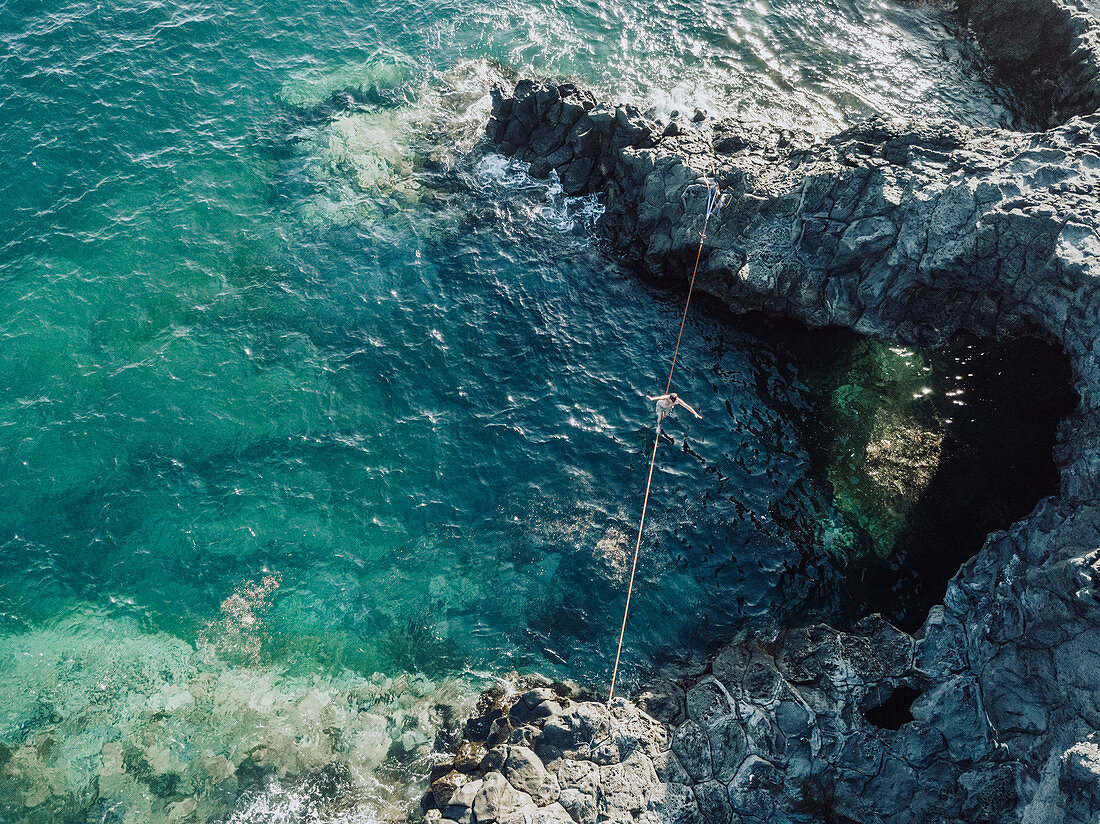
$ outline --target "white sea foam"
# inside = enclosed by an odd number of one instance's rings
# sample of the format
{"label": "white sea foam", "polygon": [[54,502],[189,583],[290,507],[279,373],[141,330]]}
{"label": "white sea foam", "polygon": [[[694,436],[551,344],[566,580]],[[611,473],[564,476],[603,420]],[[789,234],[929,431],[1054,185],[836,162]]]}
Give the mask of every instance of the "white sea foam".
{"label": "white sea foam", "polygon": [[365,795],[353,800],[344,799],[338,809],[328,809],[317,795],[307,790],[288,788],[273,780],[262,791],[242,797],[237,808],[226,820],[224,824],[375,824],[384,820],[378,811],[388,806],[381,797]]}
{"label": "white sea foam", "polygon": [[[408,101],[391,107],[367,106],[339,113],[325,122],[302,130],[299,146],[304,170],[319,191],[302,204],[301,216],[307,225],[319,229],[374,221],[418,205],[432,179],[423,172],[429,168],[438,171],[452,168],[480,139],[491,108],[491,86],[506,83],[506,72],[492,60],[461,60],[446,71],[432,75],[414,90],[410,87],[403,96]],[[358,73],[355,65],[322,77],[311,96],[299,91],[283,93],[286,100],[301,100],[305,108],[327,98],[331,91],[348,86],[358,88],[376,81],[373,65],[366,65]]]}
{"label": "white sea foam", "polygon": [[515,158],[509,158],[497,153],[489,153],[479,160],[475,167],[475,173],[479,179],[490,182],[504,188],[516,189],[529,187],[536,182],[529,175],[530,164],[526,163]]}
{"label": "white sea foam", "polygon": [[565,194],[556,171],[551,171],[547,193],[547,202],[539,209],[539,214],[547,223],[560,231],[567,232],[580,230],[591,231],[595,229],[596,223],[606,209],[595,192],[587,195],[570,197]]}
{"label": "white sea foam", "polygon": [[556,232],[591,232],[606,209],[596,193],[580,196],[566,196],[556,171],[552,170],[547,180],[538,180],[529,176],[530,164],[515,158],[508,158],[496,153],[489,153],[475,165],[475,174],[482,182],[506,191],[530,191],[539,193],[543,199],[528,211],[531,217]]}

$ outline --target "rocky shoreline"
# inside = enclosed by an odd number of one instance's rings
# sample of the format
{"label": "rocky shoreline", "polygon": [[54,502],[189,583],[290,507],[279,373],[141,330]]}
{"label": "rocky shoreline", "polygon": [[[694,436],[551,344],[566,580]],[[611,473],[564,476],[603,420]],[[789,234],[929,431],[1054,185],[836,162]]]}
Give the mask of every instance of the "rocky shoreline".
{"label": "rocky shoreline", "polygon": [[1061,345],[1070,361],[1079,405],[1060,428],[1056,453],[1061,491],[1007,531],[994,533],[951,581],[946,596],[912,637],[872,615],[846,633],[821,625],[730,643],[705,670],[653,685],[633,702],[616,701],[610,721],[604,706],[545,691],[524,693],[468,727],[465,754],[435,778],[433,816],[469,824],[628,821],[722,824],[746,822],[1096,822],[1100,816],[1100,370],[1097,360],[1100,319],[1100,26],[1086,0],[969,1],[959,10],[995,65],[1053,128],[1037,133],[967,129],[949,122],[899,124],[874,120],[827,139],[697,115],[659,124],[632,107],[606,104],[574,85],[523,80],[509,93],[497,91],[487,136],[498,152],[527,161],[536,178],[556,172],[567,194],[600,193],[606,208],[598,229],[613,250],[654,276],[680,281],[690,269],[703,225],[707,176],[718,180],[725,198],[709,226],[697,286],[735,309],[796,318],[813,327],[834,325],[908,344],[939,344],[962,332],[998,339],[1033,336]]}

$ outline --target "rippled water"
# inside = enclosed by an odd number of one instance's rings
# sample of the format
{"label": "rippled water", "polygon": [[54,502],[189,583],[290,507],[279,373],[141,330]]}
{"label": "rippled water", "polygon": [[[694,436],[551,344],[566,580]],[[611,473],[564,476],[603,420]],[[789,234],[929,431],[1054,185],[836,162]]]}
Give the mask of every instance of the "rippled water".
{"label": "rippled water", "polygon": [[[479,135],[489,84],[514,72],[571,74],[607,93],[671,108],[697,105],[824,132],[872,112],[952,117],[988,125],[1008,117],[932,9],[881,2],[598,3],[578,0],[431,3],[75,2],[10,0],[0,11],[0,777],[0,816],[12,821],[294,820],[333,816],[364,821],[401,810],[424,773],[436,730],[454,724],[476,688],[511,670],[575,679],[599,690],[606,677],[654,418],[643,396],[658,387],[681,299],[645,288],[601,255],[589,238],[595,201],[570,201],[497,157],[462,157]],[[688,325],[678,386],[706,419],[674,422],[659,470],[626,656],[626,684],[658,657],[700,650],[722,630],[785,619],[829,574],[814,527],[829,506],[813,483],[792,416],[806,401],[777,366],[783,343],[695,314]],[[353,108],[333,110],[331,92],[358,88]],[[336,783],[345,801],[325,808],[321,788]]]}

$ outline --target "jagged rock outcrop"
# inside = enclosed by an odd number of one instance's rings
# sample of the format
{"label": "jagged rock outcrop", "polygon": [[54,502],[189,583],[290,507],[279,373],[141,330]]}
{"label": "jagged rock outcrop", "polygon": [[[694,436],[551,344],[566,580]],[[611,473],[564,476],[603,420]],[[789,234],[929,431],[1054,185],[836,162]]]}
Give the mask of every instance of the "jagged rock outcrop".
{"label": "jagged rock outcrop", "polygon": [[1000,74],[1018,91],[1031,120],[1042,125],[1059,125],[1074,116],[1091,114],[1100,108],[1100,7],[1095,0],[959,0],[958,9],[966,24]]}
{"label": "jagged rock outcrop", "polygon": [[[557,173],[567,194],[600,193],[607,207],[598,228],[614,249],[656,275],[680,279],[689,274],[704,223],[707,175],[720,183],[724,200],[710,221],[696,285],[740,311],[758,310],[917,344],[938,343],[963,330],[997,338],[1032,335],[1061,343],[1070,360],[1080,404],[1061,428],[1056,457],[1061,473],[1060,493],[1006,532],[995,533],[950,584],[945,600],[913,638],[878,621],[844,634],[822,626],[783,634],[771,644],[747,641],[725,652],[681,700],[672,688],[651,708],[665,720],[673,758],[654,768],[660,787],[622,807],[606,799],[593,817],[567,808],[578,824],[655,814],[661,820],[735,824],[740,821],[973,822],[1095,822],[1100,816],[1100,475],[1100,232],[1100,114],[1076,119],[1039,135],[967,129],[951,123],[899,124],[871,121],[827,140],[723,120],[654,124],[633,107],[605,105],[577,87],[521,81],[511,95],[498,92],[487,134],[499,151],[529,161],[533,176]],[[912,719],[895,730],[876,727],[863,715],[900,689],[913,690]],[[589,756],[556,755],[577,770]],[[895,697],[879,714],[897,713]]]}
{"label": "jagged rock outcrop", "polygon": [[[754,641],[726,646],[705,670],[658,682],[631,703],[620,699],[611,705],[571,700],[561,690],[535,689],[509,699],[468,725],[468,737],[454,762],[438,766],[428,819],[472,824],[590,824],[637,821],[646,824],[762,824],[791,821],[966,821],[972,824],[1004,821],[1016,805],[1018,764],[1000,747],[980,704],[980,687],[973,678],[956,677],[931,689],[920,667],[922,645],[875,616],[844,634],[823,626],[785,632],[771,643]],[[1071,770],[1087,776],[1096,759],[1096,748],[1075,753]],[[876,716],[876,710],[901,692],[906,705]],[[473,749],[483,755],[477,765],[462,766],[462,753]]]}
{"label": "jagged rock outcrop", "polygon": [[725,198],[710,224],[700,274],[708,289],[737,307],[794,315],[813,325],[837,324],[865,331],[938,342],[964,328],[982,335],[1042,334],[1061,340],[1080,288],[1089,281],[1100,241],[1096,233],[1100,116],[1091,116],[1041,134],[970,130],[948,122],[916,126],[872,121],[818,143],[806,135],[743,126],[729,120],[681,126],[676,119],[662,131],[629,106],[609,107],[569,84],[551,88],[522,80],[512,97],[498,97],[489,136],[502,152],[529,161],[534,177],[556,170],[568,195],[600,192],[607,200],[600,231],[618,250],[655,273],[679,272],[694,257],[706,198],[704,172],[720,182]]}

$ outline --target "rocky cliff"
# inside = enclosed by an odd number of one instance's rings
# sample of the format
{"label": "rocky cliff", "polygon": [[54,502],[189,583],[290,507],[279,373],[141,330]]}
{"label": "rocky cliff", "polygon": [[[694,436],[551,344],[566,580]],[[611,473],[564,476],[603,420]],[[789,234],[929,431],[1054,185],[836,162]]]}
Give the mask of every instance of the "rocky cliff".
{"label": "rocky cliff", "polygon": [[[1062,345],[1071,363],[1079,405],[1061,427],[1056,453],[1061,491],[1007,531],[991,534],[913,637],[872,616],[845,634],[823,625],[788,631],[769,641],[746,639],[725,648],[707,669],[653,687],[633,704],[618,702],[610,719],[600,705],[528,693],[483,731],[484,758],[453,771],[454,795],[436,794],[443,815],[463,824],[539,820],[594,824],[603,820],[722,824],[795,821],[917,822],[1094,822],[1100,819],[1100,244],[1100,113],[1071,118],[1049,131],[1031,134],[966,129],[951,123],[866,123],[827,139],[699,116],[657,124],[632,107],[603,104],[577,86],[526,81],[496,96],[488,136],[499,152],[528,161],[535,177],[556,172],[568,194],[600,193],[607,207],[598,227],[613,249],[657,276],[680,280],[689,274],[703,226],[708,177],[722,186],[721,207],[710,220],[697,285],[739,311],[757,310],[915,344],[939,343],[962,331],[997,338],[1033,335]],[[1079,37],[1061,37],[1042,58],[1059,67],[1048,116],[1060,118],[1097,107],[1095,25]],[[962,12],[989,24],[983,37],[1003,45],[1000,65],[1046,65],[1012,47],[1004,19],[974,0]],[[1055,0],[1044,5],[1049,14],[1085,15],[1085,5]]]}
{"label": "rocky cliff", "polygon": [[964,22],[1001,76],[1017,89],[1029,120],[1044,125],[1059,125],[1074,116],[1090,114],[1100,108],[1100,26],[1097,19],[1100,8],[1095,0],[958,0],[958,10]]}

